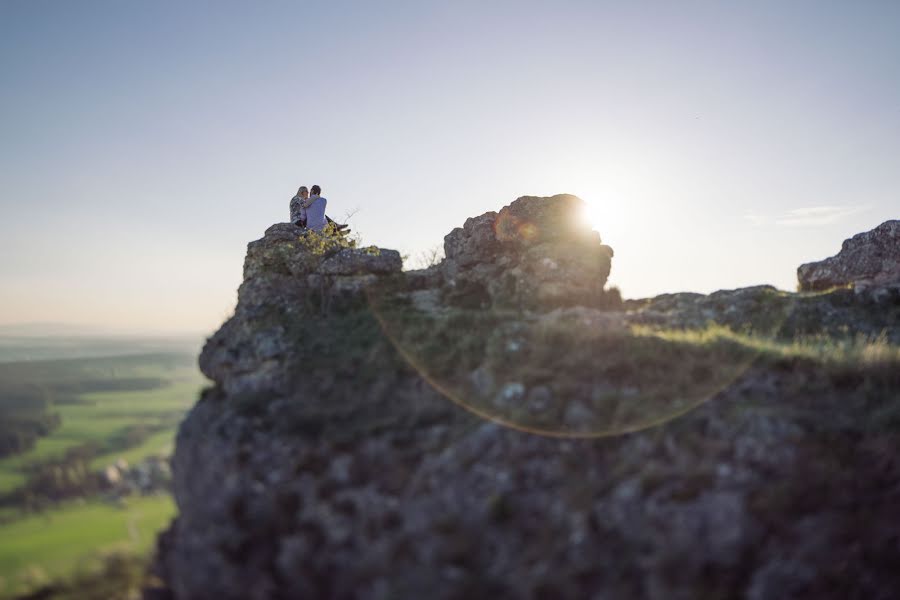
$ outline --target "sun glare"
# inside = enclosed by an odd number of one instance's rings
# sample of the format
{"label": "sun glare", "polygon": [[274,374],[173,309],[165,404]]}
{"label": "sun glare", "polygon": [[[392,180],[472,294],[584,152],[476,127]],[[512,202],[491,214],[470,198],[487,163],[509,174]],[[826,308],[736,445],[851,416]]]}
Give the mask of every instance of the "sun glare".
{"label": "sun glare", "polygon": [[635,194],[645,194],[646,181],[625,165],[619,165],[606,171],[601,175],[582,175],[591,169],[588,164],[579,164],[569,169],[561,170],[554,180],[557,184],[555,193],[563,192],[574,194],[583,200],[586,204],[583,216],[586,224],[592,229],[598,232],[605,243],[615,246],[616,242],[621,242],[625,234],[628,215],[634,208]]}
{"label": "sun glare", "polygon": [[626,207],[623,202],[621,195],[613,193],[603,193],[586,190],[582,192],[573,192],[585,201],[584,218],[588,226],[600,233],[602,239],[607,243],[612,243],[616,240],[620,240],[623,233]]}
{"label": "sun glare", "polygon": [[584,217],[588,225],[594,230],[601,231],[604,220],[604,212],[598,202],[586,201],[584,212]]}

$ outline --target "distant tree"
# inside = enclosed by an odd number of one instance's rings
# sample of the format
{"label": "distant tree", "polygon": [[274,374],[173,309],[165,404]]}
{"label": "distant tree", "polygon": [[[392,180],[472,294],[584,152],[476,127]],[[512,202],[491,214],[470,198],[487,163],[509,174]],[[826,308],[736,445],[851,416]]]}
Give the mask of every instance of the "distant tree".
{"label": "distant tree", "polygon": [[53,393],[45,387],[31,383],[11,382],[0,382],[0,457],[23,452],[31,448],[39,436],[46,435],[59,426],[61,419],[57,413],[51,412]]}

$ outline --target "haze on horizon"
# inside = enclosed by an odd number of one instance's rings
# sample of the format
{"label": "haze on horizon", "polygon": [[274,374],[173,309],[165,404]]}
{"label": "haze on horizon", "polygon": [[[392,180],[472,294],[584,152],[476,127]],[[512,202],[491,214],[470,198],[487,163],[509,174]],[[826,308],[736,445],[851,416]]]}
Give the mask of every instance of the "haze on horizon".
{"label": "haze on horizon", "polygon": [[370,244],[399,249],[414,260],[471,216],[498,209],[521,195],[577,194],[589,203],[592,223],[616,252],[610,282],[630,298],[677,291],[705,291],[766,283],[794,290],[796,266],[837,253],[842,240],[900,214],[900,3],[760,2],[745,6],[705,3],[497,2],[493,3],[337,2],[315,7],[285,2],[154,2],[5,0],[0,6],[0,323],[73,323],[136,331],[212,331],[233,309],[247,242],[260,237],[268,225],[287,219],[288,201],[300,184],[321,184],[333,217],[354,213],[350,224]]}

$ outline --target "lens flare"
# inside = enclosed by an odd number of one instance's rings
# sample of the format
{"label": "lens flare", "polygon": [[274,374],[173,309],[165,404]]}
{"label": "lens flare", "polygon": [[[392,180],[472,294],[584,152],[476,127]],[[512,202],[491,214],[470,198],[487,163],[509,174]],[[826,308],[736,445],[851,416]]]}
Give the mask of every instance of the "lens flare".
{"label": "lens flare", "polygon": [[548,197],[523,196],[499,211],[471,219],[446,237],[447,259],[433,271],[384,280],[368,289],[370,306],[387,338],[418,373],[449,399],[481,417],[518,430],[556,437],[602,437],[640,430],[670,420],[714,397],[740,377],[758,356],[758,347],[724,327],[706,327],[716,316],[737,329],[746,323],[734,323],[735,315],[760,312],[768,324],[779,320],[770,298],[739,295],[744,308],[729,313],[726,296],[708,296],[701,307],[695,297],[663,296],[647,310],[624,311],[619,296],[603,289],[610,272],[613,251],[585,221],[596,207],[571,194]]}
{"label": "lens flare", "polygon": [[514,429],[547,436],[574,438],[604,437],[642,430],[678,417],[716,396],[739,378],[757,357],[759,352],[726,329],[670,330],[652,326],[630,324],[627,313],[576,307],[558,309],[544,313],[454,306],[442,302],[436,290],[407,290],[402,283],[370,291],[370,305],[383,331],[399,353],[428,383],[453,402],[483,418]]}

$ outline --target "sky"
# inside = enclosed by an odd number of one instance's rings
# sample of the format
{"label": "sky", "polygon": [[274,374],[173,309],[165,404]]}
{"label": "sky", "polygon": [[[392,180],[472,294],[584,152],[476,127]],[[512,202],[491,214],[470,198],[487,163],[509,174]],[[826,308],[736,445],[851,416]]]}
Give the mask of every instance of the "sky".
{"label": "sky", "polygon": [[629,299],[682,290],[704,292],[765,283],[793,291],[797,265],[836,254],[843,240],[900,214],[900,2],[842,2],[406,2],[94,1],[0,0],[0,324],[50,322],[149,332],[211,332],[233,311],[246,246],[271,224],[288,220],[288,202],[299,185],[321,184],[330,216],[348,220],[365,243],[401,250],[412,267],[467,218],[500,208],[522,195],[576,194],[587,201],[592,224],[615,250],[610,281]]}

